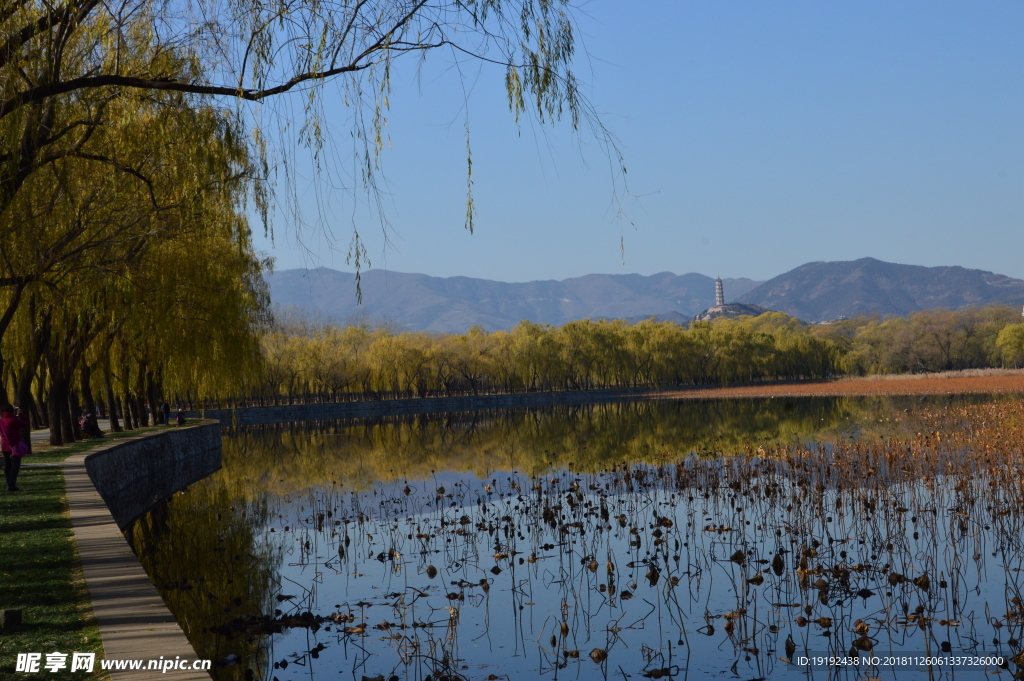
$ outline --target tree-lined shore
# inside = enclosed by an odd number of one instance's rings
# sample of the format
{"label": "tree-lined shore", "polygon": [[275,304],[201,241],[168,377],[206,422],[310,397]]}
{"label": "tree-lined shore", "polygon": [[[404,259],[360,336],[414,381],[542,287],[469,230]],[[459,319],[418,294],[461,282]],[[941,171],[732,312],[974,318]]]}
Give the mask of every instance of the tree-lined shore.
{"label": "tree-lined shore", "polygon": [[[241,222],[231,226],[231,210],[224,208],[225,225],[176,221],[153,240],[140,233],[134,254],[119,261],[117,273],[86,267],[67,275],[79,284],[60,296],[45,287],[25,286],[3,336],[2,392],[25,409],[36,427],[50,427],[52,445],[82,439],[75,415],[85,409],[110,418],[113,431],[153,424],[163,402],[189,409],[523,392],[716,386],[824,379],[877,374],[922,373],[1024,365],[1024,324],[1015,308],[995,307],[924,311],[905,317],[864,316],[828,324],[808,325],[780,312],[681,326],[670,322],[576,321],[557,327],[524,321],[509,331],[488,332],[476,326],[463,334],[403,332],[368,319],[343,327],[282,314],[274,321],[262,276],[268,264],[257,259]],[[201,247],[206,257],[191,257],[190,249]]]}
{"label": "tree-lined shore", "polygon": [[[343,155],[370,203],[375,203],[393,72],[402,57],[453,49],[471,63],[497,67],[513,117],[551,125],[565,116],[574,129],[586,129],[611,162],[613,185],[626,174],[616,143],[580,90],[572,69],[577,40],[570,0],[499,0],[422,2],[413,0],[279,4],[210,2],[198,21],[188,5],[133,0],[112,4],[72,0],[58,5],[0,1],[0,217],[0,402],[19,404],[55,446],[82,439],[77,416],[98,409],[115,431],[147,426],[164,401],[186,408],[504,392],[710,385],[825,378],[838,375],[1009,366],[1024,363],[1024,329],[1015,310],[1004,308],[922,312],[903,319],[857,319],[812,328],[782,314],[694,325],[579,321],[555,327],[524,322],[509,331],[439,335],[357,326],[293,325],[274,323],[265,277],[272,263],[253,248],[251,216],[268,232],[275,173],[294,185],[290,146],[305,143],[318,161],[328,161],[324,87],[333,82],[354,147]],[[301,91],[301,116],[255,105]],[[466,118],[467,174],[466,228],[474,227],[472,162]],[[367,255],[353,224],[352,263],[358,272]]]}
{"label": "tree-lined shore", "polygon": [[688,329],[670,322],[576,321],[557,327],[524,321],[509,331],[487,332],[477,327],[464,334],[402,333],[368,324],[340,327],[324,324],[299,323],[279,324],[261,340],[265,371],[262,382],[240,400],[249,405],[446,395],[613,388],[663,388],[816,379],[852,375],[931,372],[1024,365],[1024,326],[1016,309],[988,306],[957,311],[933,310],[889,319],[867,316],[811,327],[779,312],[693,324]]}
{"label": "tree-lined shore", "polygon": [[0,214],[3,238],[0,248],[0,373],[3,377],[0,398],[23,406],[36,427],[51,426],[51,445],[81,439],[77,421],[80,411],[114,404],[115,428],[143,426],[165,394],[209,394],[229,385],[240,391],[257,376],[260,336],[267,323],[268,292],[262,275],[267,266],[253,249],[244,207],[254,177],[253,160],[236,124],[226,112],[173,92],[154,92],[144,96],[97,96],[50,102],[39,114],[50,117],[48,128],[74,136],[83,121],[102,119],[76,142],[28,173]]}

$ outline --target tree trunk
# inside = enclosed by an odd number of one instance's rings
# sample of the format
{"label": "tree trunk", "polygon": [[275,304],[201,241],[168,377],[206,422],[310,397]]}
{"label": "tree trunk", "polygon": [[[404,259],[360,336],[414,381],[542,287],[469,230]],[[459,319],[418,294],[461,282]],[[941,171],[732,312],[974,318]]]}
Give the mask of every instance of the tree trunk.
{"label": "tree trunk", "polygon": [[49,412],[47,408],[47,404],[44,390],[46,374],[46,367],[42,366],[36,382],[36,397],[35,402],[38,408],[40,423],[40,427],[49,428]]}
{"label": "tree trunk", "polygon": [[82,411],[77,392],[69,387],[68,402],[68,410],[72,432],[75,441],[85,439],[79,422]]}
{"label": "tree trunk", "polygon": [[137,376],[135,390],[135,402],[137,414],[135,414],[138,427],[145,427],[151,425],[150,420],[147,415],[146,404],[147,372],[145,363],[139,363],[137,370]]}
{"label": "tree trunk", "polygon": [[116,403],[111,385],[109,375],[109,369],[105,368],[104,375],[105,400],[108,405],[109,418],[110,422],[110,430],[113,432],[122,432],[118,419]]}
{"label": "tree trunk", "polygon": [[[3,338],[8,328],[13,320],[14,315],[20,302],[22,294],[26,284],[20,283],[14,287],[6,308],[0,318],[0,341]],[[5,381],[4,363],[2,355],[0,353],[0,401],[7,405],[7,395]]]}
{"label": "tree trunk", "polygon": [[157,393],[157,389],[153,377],[152,372],[147,372],[146,396],[148,405],[152,419],[152,425],[158,425],[162,423],[162,417],[156,397]]}
{"label": "tree trunk", "polygon": [[[50,314],[38,315],[34,297],[30,297],[28,307],[28,316],[33,332],[29,341],[24,362],[19,369],[17,391],[20,404],[30,418],[32,429],[47,428],[47,416],[44,395],[47,367],[44,358],[45,349],[49,346],[51,331]],[[35,382],[35,392],[33,395],[33,382]]]}
{"label": "tree trunk", "polygon": [[133,424],[135,428],[141,428],[147,426],[143,418],[144,410],[140,410],[141,402],[135,395],[131,394],[126,398],[130,401],[128,406],[131,413]]}
{"label": "tree trunk", "polygon": [[93,396],[91,386],[91,370],[87,362],[83,358],[80,369],[80,388],[83,405],[90,415],[96,414],[96,403]]}
{"label": "tree trunk", "polygon": [[125,393],[125,401],[126,421],[130,418],[131,423],[133,430],[141,427],[139,420],[137,401],[134,398],[130,393]]}
{"label": "tree trunk", "polygon": [[123,417],[125,430],[133,430],[135,426],[135,423],[132,417],[131,411],[131,400],[127,390],[120,402],[121,406],[121,413]]}
{"label": "tree trunk", "polygon": [[38,429],[43,427],[39,416],[38,410],[32,395],[32,381],[36,367],[27,364],[22,367],[18,377],[17,396],[18,404],[29,417],[32,429]]}
{"label": "tree trunk", "polygon": [[68,442],[74,442],[73,433],[66,412],[68,408],[68,383],[67,379],[51,375],[49,394],[47,404],[49,413],[50,433],[49,443],[53,446],[60,446]]}
{"label": "tree trunk", "polygon": [[49,367],[50,381],[50,387],[48,403],[50,434],[50,444],[57,446],[75,441],[75,432],[70,410],[70,375],[66,368],[66,358],[57,356],[54,348],[50,348],[45,351],[46,363]]}
{"label": "tree trunk", "polygon": [[0,405],[4,405],[8,404],[6,384],[5,365],[2,353],[0,351]]}
{"label": "tree trunk", "polygon": [[34,399],[29,402],[30,408],[30,413],[29,413],[31,429],[37,429],[44,428],[45,421],[39,407]]}
{"label": "tree trunk", "polygon": [[146,402],[144,396],[140,395],[136,397],[137,420],[140,427],[146,427],[152,425],[150,421],[149,414],[147,413]]}

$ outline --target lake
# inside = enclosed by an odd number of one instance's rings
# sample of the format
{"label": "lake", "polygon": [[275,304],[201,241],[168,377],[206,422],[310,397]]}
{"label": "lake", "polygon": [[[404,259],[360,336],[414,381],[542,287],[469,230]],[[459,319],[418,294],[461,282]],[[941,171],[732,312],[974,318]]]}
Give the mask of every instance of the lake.
{"label": "lake", "polygon": [[628,402],[590,406],[276,425],[225,430],[223,470],[152,509],[125,534],[200,656],[214,658],[217,679],[493,680],[497,679],[786,678],[1010,678],[1018,669],[1024,610],[1021,606],[1024,415],[1016,398],[917,397]]}

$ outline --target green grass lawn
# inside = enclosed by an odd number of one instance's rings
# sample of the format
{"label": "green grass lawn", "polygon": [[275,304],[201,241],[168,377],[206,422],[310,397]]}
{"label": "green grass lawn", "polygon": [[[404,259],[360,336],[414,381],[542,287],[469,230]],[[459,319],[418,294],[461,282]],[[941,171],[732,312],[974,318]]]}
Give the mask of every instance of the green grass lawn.
{"label": "green grass lawn", "polygon": [[[0,678],[33,678],[41,674],[14,674],[16,654],[22,652],[44,653],[53,652],[71,652],[102,652],[99,630],[91,620],[90,603],[74,544],[72,525],[68,512],[62,471],[58,468],[22,470],[17,484],[24,491],[16,493],[0,492],[0,608],[22,608],[24,624],[15,632],[0,632]],[[56,673],[42,672],[48,678],[85,678],[81,671],[72,675],[66,670]],[[98,673],[88,678],[99,678]]]}

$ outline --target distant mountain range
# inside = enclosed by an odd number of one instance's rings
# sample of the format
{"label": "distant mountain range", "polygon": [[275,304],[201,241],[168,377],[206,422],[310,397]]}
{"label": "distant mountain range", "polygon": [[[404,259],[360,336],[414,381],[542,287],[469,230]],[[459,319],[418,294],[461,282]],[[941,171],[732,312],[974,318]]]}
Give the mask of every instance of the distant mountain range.
{"label": "distant mountain range", "polygon": [[[714,279],[701,274],[610,275],[594,274],[571,279],[510,283],[465,277],[443,278],[373,269],[362,273],[363,305],[356,305],[354,274],[325,268],[281,270],[269,276],[272,299],[277,306],[300,308],[340,324],[363,316],[385,318],[402,329],[460,333],[477,324],[489,330],[508,329],[525,319],[557,325],[583,318],[614,318],[635,322],[654,316],[662,320],[684,323],[714,304]],[[929,267],[895,264],[868,258],[852,261],[808,263],[763,283],[744,278],[723,280],[727,300],[782,311],[812,323],[865,313],[904,315],[914,311],[938,307],[954,309],[975,305],[1002,304],[1017,306],[1024,304],[1024,281],[984,271],[955,267]]]}
{"label": "distant mountain range", "polygon": [[[361,273],[363,305],[356,305],[354,274],[321,267],[316,269],[296,269],[274,272],[269,278],[273,303],[285,308],[294,306],[315,312],[330,320],[344,322],[362,315],[389,319],[402,328],[443,332],[464,332],[473,325],[481,325],[488,330],[509,329],[525,319],[556,325],[583,318],[631,318],[635,321],[656,315],[665,320],[683,322],[714,303],[714,278],[695,273],[679,275],[666,272],[648,276],[634,274],[618,275],[593,274],[571,279],[510,283],[465,277],[444,278],[374,269]],[[728,297],[741,295],[761,283],[747,279],[722,279]]]}
{"label": "distant mountain range", "polygon": [[824,321],[866,313],[902,316],[915,311],[941,307],[951,309],[996,304],[1024,306],[1024,281],[981,270],[969,269],[957,266],[929,267],[888,263],[870,257],[853,261],[821,262],[807,263],[736,296],[737,301],[784,312],[806,321]]}

